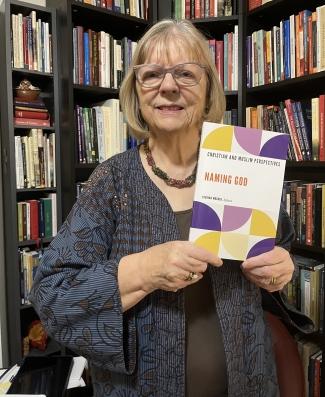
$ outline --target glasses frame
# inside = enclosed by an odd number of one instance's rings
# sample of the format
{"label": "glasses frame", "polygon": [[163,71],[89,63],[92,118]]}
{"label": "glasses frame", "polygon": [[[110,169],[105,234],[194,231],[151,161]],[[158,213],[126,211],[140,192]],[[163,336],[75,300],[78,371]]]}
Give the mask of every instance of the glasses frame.
{"label": "glasses frame", "polygon": [[[190,64],[191,65],[193,64],[199,66],[203,71],[207,71],[207,67],[206,66],[196,62],[186,62],[178,64],[177,64],[172,67],[169,68],[165,68],[160,65],[156,64],[142,64],[134,66],[133,69],[136,79],[140,85],[146,88],[156,88],[160,86],[165,78],[166,74],[169,73],[171,74],[173,78],[177,85],[184,87],[189,87],[197,85],[201,80],[203,73],[202,74],[200,78],[196,83],[192,84],[185,84],[179,83],[177,79],[175,78],[174,73],[175,69],[181,66]],[[150,86],[145,85],[139,78],[138,74],[138,70],[145,66],[157,66],[163,70],[163,75],[161,80],[158,84]]]}

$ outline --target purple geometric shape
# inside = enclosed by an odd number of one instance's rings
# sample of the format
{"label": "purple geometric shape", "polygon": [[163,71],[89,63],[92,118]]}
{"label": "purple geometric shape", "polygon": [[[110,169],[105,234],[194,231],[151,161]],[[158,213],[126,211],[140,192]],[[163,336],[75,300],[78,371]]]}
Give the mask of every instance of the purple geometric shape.
{"label": "purple geometric shape", "polygon": [[251,215],[253,209],[233,206],[229,206],[225,205],[224,208],[222,224],[222,229],[220,229],[224,232],[232,231],[236,230],[247,222]]}
{"label": "purple geometric shape", "polygon": [[247,258],[259,255],[265,252],[272,250],[275,244],[275,239],[273,238],[267,238],[269,239],[264,239],[255,244],[250,250],[247,256]]}
{"label": "purple geometric shape", "polygon": [[285,160],[287,157],[287,153],[289,141],[289,135],[287,134],[280,134],[282,135],[275,136],[270,139],[265,143],[261,149],[260,154],[260,156],[272,158]]}
{"label": "purple geometric shape", "polygon": [[204,229],[216,231],[221,231],[221,225],[220,220],[218,216],[212,208],[205,204],[200,202],[194,201],[193,205],[192,226],[194,228]]}
{"label": "purple geometric shape", "polygon": [[258,129],[240,127],[236,126],[235,129],[235,136],[238,144],[246,151],[251,154],[255,155],[259,155],[261,143],[262,135],[262,131]]}

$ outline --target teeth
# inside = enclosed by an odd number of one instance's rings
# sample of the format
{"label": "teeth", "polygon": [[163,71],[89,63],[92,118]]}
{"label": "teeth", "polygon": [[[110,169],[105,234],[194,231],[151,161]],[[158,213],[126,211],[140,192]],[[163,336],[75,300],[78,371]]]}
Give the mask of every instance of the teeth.
{"label": "teeth", "polygon": [[180,110],[181,108],[182,107],[174,106],[162,106],[158,108],[160,109],[175,110]]}

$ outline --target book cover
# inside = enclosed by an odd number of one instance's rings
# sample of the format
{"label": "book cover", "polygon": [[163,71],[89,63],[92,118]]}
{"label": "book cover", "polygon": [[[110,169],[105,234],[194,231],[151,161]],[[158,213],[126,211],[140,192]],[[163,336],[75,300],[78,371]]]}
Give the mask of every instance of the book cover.
{"label": "book cover", "polygon": [[199,246],[203,247],[225,259],[243,260],[270,250],[274,247],[281,196],[289,136],[284,134],[262,130],[205,122],[203,126],[200,146],[196,184],[193,207],[192,221],[189,239]]}

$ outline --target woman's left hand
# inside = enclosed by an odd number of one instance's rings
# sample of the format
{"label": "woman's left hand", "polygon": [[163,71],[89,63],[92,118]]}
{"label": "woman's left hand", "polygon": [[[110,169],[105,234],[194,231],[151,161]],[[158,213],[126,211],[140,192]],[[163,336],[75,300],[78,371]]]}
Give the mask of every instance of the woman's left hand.
{"label": "woman's left hand", "polygon": [[276,246],[270,251],[254,257],[245,260],[241,266],[244,274],[246,278],[258,286],[270,292],[281,290],[291,279],[294,271],[294,265],[289,253],[285,249]]}

